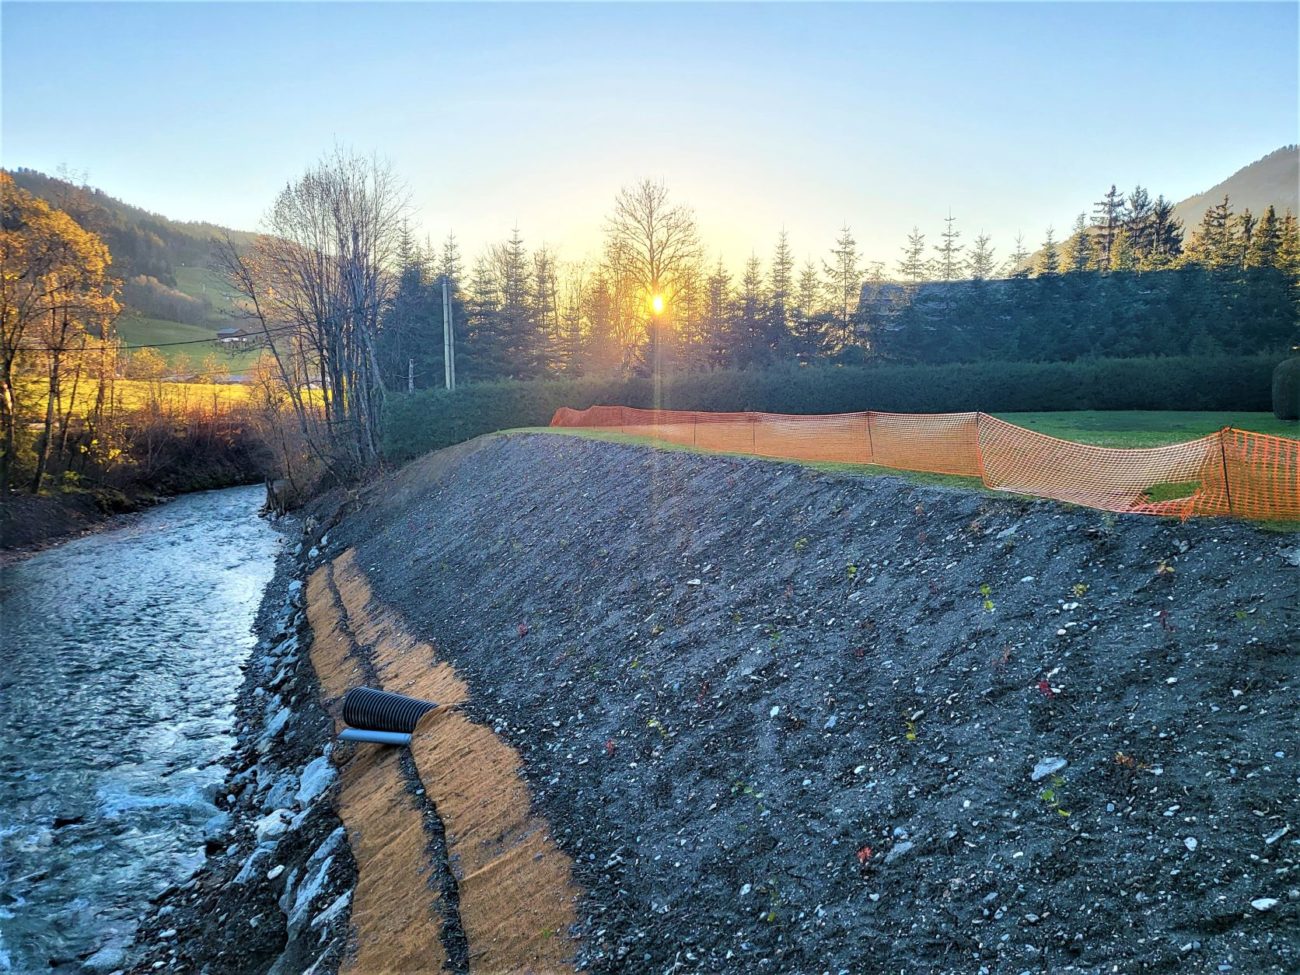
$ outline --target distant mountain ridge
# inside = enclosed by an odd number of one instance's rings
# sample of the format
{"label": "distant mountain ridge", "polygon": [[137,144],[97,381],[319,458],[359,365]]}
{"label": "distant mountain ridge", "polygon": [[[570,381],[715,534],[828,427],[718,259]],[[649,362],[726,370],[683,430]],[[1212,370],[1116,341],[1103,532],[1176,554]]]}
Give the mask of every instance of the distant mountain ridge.
{"label": "distant mountain ridge", "polygon": [[1290,145],[1278,149],[1242,168],[1227,178],[1204,192],[1190,197],[1176,204],[1173,216],[1182,221],[1188,237],[1201,222],[1206,210],[1228,196],[1233,212],[1239,214],[1247,208],[1257,217],[1270,205],[1274,206],[1279,217],[1289,208],[1293,214],[1300,214],[1300,146]]}

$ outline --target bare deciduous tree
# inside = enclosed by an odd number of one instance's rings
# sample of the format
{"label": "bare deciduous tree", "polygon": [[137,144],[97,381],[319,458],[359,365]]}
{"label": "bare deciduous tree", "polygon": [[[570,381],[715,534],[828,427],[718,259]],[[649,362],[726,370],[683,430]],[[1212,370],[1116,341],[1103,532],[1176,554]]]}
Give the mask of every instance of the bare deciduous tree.
{"label": "bare deciduous tree", "polygon": [[393,285],[390,265],[401,240],[402,220],[407,207],[405,193],[388,165],[337,149],[280,193],[266,218],[266,230],[249,253],[240,253],[229,240],[222,249],[226,275],[242,297],[248,313],[258,324],[290,401],[301,435],[315,457],[336,477],[348,477],[379,462],[381,412],[385,392],[374,348],[380,319]]}
{"label": "bare deciduous tree", "polygon": [[671,201],[668,190],[662,182],[644,179],[632,186],[624,187],[616,197],[614,211],[607,223],[606,261],[616,286],[631,299],[632,322],[644,328],[649,347],[648,356],[656,361],[665,338],[651,313],[651,303],[657,295],[670,309],[690,277],[689,271],[698,264],[700,253],[699,237],[693,213],[689,207]]}

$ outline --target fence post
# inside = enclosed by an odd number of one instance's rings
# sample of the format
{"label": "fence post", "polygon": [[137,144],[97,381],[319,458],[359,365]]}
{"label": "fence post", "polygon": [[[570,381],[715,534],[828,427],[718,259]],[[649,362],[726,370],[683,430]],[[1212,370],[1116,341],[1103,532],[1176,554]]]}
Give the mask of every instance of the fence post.
{"label": "fence post", "polygon": [[1224,489],[1227,502],[1229,515],[1233,515],[1233,508],[1228,469],[1226,462],[1226,455],[1225,436],[1232,428],[1225,426],[1219,432],[1219,440],[1221,464],[1224,481]]}
{"label": "fence post", "polygon": [[980,475],[981,482],[985,487],[989,487],[986,475],[982,446],[981,430],[983,421],[986,415],[981,411],[977,411],[976,416],[976,454]]}
{"label": "fence post", "polygon": [[869,459],[868,463],[875,464],[875,459],[874,446],[871,423],[872,411],[868,410],[866,414],[867,420],[868,447],[869,453]]}

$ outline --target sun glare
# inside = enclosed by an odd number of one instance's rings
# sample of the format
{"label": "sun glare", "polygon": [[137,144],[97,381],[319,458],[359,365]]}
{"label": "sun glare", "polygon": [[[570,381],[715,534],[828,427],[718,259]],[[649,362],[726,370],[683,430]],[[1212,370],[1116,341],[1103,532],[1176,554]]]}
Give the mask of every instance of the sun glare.
{"label": "sun glare", "polygon": [[654,314],[659,315],[663,313],[665,306],[665,302],[664,297],[660,294],[655,294],[651,300],[651,307]]}

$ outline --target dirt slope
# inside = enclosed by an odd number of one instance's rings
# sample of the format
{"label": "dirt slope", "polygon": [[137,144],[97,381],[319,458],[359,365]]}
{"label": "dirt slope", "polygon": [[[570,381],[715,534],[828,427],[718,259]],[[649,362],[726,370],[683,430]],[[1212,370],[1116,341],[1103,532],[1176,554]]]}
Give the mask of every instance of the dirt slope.
{"label": "dirt slope", "polygon": [[1283,972],[1300,968],[1300,835],[1296,722],[1297,539],[1230,522],[1170,523],[809,471],[795,466],[676,453],[539,435],[517,435],[416,462],[370,492],[367,505],[332,532],[331,551],[352,547],[373,594],[468,682],[466,712],[519,750],[538,813],[548,820],[581,888],[578,964],[590,971],[1007,972]]}

